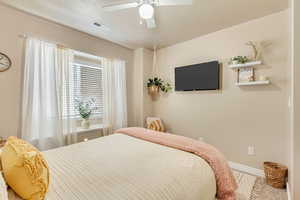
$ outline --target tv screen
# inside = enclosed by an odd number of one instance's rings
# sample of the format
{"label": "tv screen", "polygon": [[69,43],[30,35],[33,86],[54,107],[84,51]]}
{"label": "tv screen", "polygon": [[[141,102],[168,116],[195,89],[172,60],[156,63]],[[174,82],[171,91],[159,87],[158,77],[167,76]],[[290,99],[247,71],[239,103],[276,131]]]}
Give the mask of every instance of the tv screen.
{"label": "tv screen", "polygon": [[203,90],[215,90],[219,89],[219,62],[217,61],[212,61],[214,62],[209,62],[205,63],[192,65],[188,66],[180,67],[175,68],[175,90],[178,91],[182,91]]}

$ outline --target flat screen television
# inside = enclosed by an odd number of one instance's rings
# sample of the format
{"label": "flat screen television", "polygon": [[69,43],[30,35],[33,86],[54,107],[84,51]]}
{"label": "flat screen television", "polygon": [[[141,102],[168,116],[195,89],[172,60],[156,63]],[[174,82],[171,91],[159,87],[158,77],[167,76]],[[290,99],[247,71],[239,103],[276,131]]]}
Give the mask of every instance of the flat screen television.
{"label": "flat screen television", "polygon": [[175,90],[178,91],[183,91],[204,90],[218,90],[220,87],[220,75],[219,77],[220,70],[220,66],[218,61],[213,61],[211,62],[210,62],[198,64],[188,66],[180,67],[175,68]]}

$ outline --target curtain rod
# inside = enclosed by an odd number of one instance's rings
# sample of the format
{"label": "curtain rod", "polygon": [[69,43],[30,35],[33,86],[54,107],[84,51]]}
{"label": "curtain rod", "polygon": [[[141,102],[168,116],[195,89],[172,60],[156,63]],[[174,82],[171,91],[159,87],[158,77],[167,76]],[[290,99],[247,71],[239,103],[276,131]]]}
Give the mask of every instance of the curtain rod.
{"label": "curtain rod", "polygon": [[[71,49],[75,51],[75,55],[76,55],[84,57],[88,57],[93,59],[98,58],[96,59],[101,58],[101,56],[97,56],[89,53],[87,53],[73,49]],[[52,43],[53,43],[60,47],[67,48],[69,48],[64,45],[60,44],[59,44],[55,42],[52,42],[47,40],[41,39],[42,40]],[[26,39],[30,37],[32,37],[25,34],[19,34],[18,37]],[[124,59],[118,58],[112,58],[114,59],[118,59],[122,60]],[[123,60],[127,63],[129,62],[127,60]],[[33,38],[35,38],[34,36]],[[37,39],[39,39],[38,37]]]}
{"label": "curtain rod", "polygon": [[[58,42],[49,41],[44,39],[36,38],[50,43],[52,43],[56,45],[60,48],[67,48],[65,45],[57,43]],[[27,39],[28,37],[29,39],[29,36],[25,34],[19,34],[18,36],[21,38]],[[33,38],[35,38],[34,36]]]}

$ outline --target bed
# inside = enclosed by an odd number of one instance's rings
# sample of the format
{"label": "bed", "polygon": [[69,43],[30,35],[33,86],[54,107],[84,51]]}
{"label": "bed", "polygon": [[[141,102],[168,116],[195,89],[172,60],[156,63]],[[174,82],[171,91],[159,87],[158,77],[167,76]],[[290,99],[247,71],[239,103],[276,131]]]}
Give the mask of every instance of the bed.
{"label": "bed", "polygon": [[[211,167],[205,160],[194,154],[158,144],[143,140],[124,134],[116,134],[56,149],[42,152],[47,161],[51,171],[50,187],[46,197],[47,200],[135,200],[215,200],[217,190],[215,174]],[[11,191],[9,191],[9,200],[19,200],[19,198]]]}

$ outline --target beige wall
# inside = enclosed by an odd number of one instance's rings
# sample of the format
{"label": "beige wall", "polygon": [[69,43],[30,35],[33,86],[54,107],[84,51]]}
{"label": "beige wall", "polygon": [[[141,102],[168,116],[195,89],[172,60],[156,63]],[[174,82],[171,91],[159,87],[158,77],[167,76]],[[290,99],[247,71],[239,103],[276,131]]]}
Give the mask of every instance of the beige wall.
{"label": "beige wall", "polygon": [[135,118],[134,120],[135,122],[135,126],[142,126],[143,122],[143,57],[144,53],[142,48],[138,49],[137,48],[134,52],[134,64],[133,77],[134,87],[133,91],[134,101],[134,106],[133,110]]}
{"label": "beige wall", "polygon": [[[289,127],[288,118],[289,114],[288,99],[290,85],[288,76],[290,69],[288,61],[289,36],[288,25],[289,18],[288,11],[284,11],[201,37],[159,50],[158,55],[158,66],[161,77],[174,83],[174,67],[199,63],[211,60],[218,60],[223,63],[222,70],[223,87],[221,91],[173,92],[167,95],[161,96],[159,100],[154,102],[154,114],[162,118],[171,132],[195,138],[203,137],[208,142],[219,148],[229,160],[259,168],[263,167],[262,162],[268,160],[287,164],[288,144],[288,133]],[[263,54],[264,65],[257,70],[257,74],[263,74],[270,77],[272,84],[267,86],[235,87],[236,73],[227,66],[229,58],[238,55],[251,55],[251,49],[244,44],[249,40],[256,41],[266,41],[271,44],[265,48]],[[252,156],[247,156],[247,149],[251,144],[255,147],[256,154]]]}
{"label": "beige wall", "polygon": [[293,0],[293,23],[294,27],[293,32],[294,37],[293,54],[293,87],[294,101],[293,124],[293,135],[291,139],[293,143],[292,148],[293,146],[292,156],[293,156],[292,160],[293,168],[292,174],[293,178],[292,187],[294,189],[292,192],[295,200],[300,199],[300,189],[299,191],[300,183],[300,154],[300,109],[300,55],[300,12],[299,14],[300,6],[300,2],[297,0]]}
{"label": "beige wall", "polygon": [[289,74],[290,80],[290,97],[291,104],[289,116],[289,125],[288,146],[288,156],[287,154],[288,161],[288,165],[289,169],[288,174],[288,188],[292,199],[293,199],[294,187],[294,160],[293,155],[294,147],[293,149],[294,141],[294,131],[293,133],[294,127],[294,90],[294,73],[293,56],[294,52],[293,47],[293,40],[294,34],[293,36],[293,31],[294,23],[293,25],[294,20],[293,19],[294,15],[293,8],[293,0],[289,0],[289,32],[290,30],[289,39],[289,54],[290,60],[289,58],[290,70],[290,76]]}
{"label": "beige wall", "polygon": [[146,120],[144,120],[148,117],[151,117],[153,113],[153,106],[151,98],[148,94],[147,83],[148,79],[152,77],[153,69],[153,51],[152,51],[145,49],[144,50],[144,54],[143,61],[144,59],[143,66],[143,125],[145,128],[146,124]]}
{"label": "beige wall", "polygon": [[290,0],[289,3],[289,30],[291,34],[289,34],[289,58],[290,72],[289,76],[290,78],[290,102],[291,104],[289,116],[289,125],[288,146],[288,156],[287,154],[288,161],[288,165],[289,169],[288,174],[288,188],[290,191],[290,195],[293,196],[294,186],[293,181],[294,183],[294,175],[293,156],[293,150],[294,150],[293,146],[294,140],[293,142],[294,135],[293,137],[293,133],[294,120],[293,122],[294,115],[294,94],[293,90],[294,86],[293,87],[294,81],[294,77],[293,79],[294,74],[293,63],[293,36],[292,32],[293,28],[293,19],[292,0]]}
{"label": "beige wall", "polygon": [[147,89],[147,84],[146,84],[149,77],[151,76],[153,67],[152,68],[153,60],[153,51],[147,49],[141,48],[140,49],[136,49],[134,52],[134,74],[133,78],[134,84],[134,89],[133,93],[134,97],[134,106],[135,126],[141,126],[141,127],[145,126],[145,121],[146,117],[151,116],[153,111],[152,104],[152,102],[148,94]]}
{"label": "beige wall", "polygon": [[24,34],[37,37],[46,40],[56,42],[77,50],[101,56],[123,59],[127,61],[128,97],[129,125],[134,124],[132,93],[133,83],[132,81],[133,51],[107,41],[99,39],[75,30],[54,23],[43,19],[26,14],[0,4],[0,22],[1,26],[0,37],[0,51],[8,55],[11,59],[13,64],[10,70],[0,73],[0,108],[1,112],[0,117],[0,136],[19,135],[19,129],[20,107],[21,98],[22,78],[24,47],[25,40],[18,35]]}

